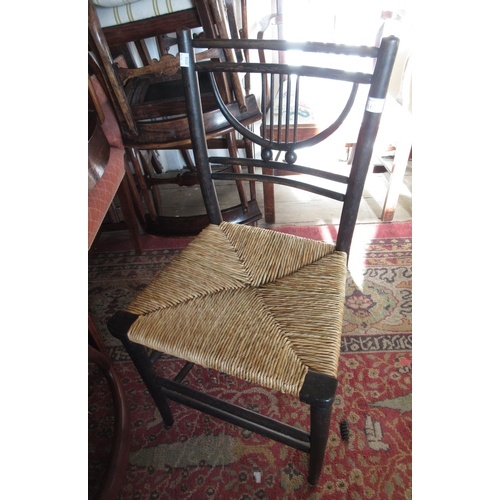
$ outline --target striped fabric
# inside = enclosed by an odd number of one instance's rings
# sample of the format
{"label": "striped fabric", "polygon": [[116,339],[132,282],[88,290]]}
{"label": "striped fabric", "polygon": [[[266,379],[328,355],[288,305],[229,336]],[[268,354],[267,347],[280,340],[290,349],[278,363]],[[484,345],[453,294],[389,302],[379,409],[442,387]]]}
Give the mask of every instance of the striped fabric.
{"label": "striped fabric", "polygon": [[128,4],[133,3],[139,1],[137,0],[92,0],[92,3],[97,6],[104,7],[117,7]]}
{"label": "striped fabric", "polygon": [[194,5],[192,0],[91,0],[96,6],[96,10],[100,23],[103,28],[140,20],[193,8]]}

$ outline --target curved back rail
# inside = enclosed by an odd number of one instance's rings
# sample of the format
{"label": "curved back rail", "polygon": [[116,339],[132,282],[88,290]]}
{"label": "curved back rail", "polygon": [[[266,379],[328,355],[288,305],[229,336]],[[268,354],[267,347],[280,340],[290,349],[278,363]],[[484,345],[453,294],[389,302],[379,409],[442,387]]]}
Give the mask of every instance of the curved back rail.
{"label": "curved back rail", "polygon": [[[211,223],[219,224],[222,219],[213,181],[235,179],[276,183],[304,190],[343,202],[343,206],[336,245],[339,251],[349,252],[364,185],[370,162],[399,41],[395,36],[382,39],[380,47],[352,46],[310,42],[288,42],[281,40],[248,40],[192,39],[189,29],[180,29],[177,33],[182,60],[181,68],[186,96],[190,129],[203,196]],[[346,119],[352,109],[358,88],[361,84],[369,87],[368,96],[359,130],[355,155],[348,175],[341,175],[330,171],[296,164],[298,149],[316,146],[334,133]],[[261,159],[243,159],[218,156],[208,157],[197,73],[208,72],[211,76],[218,105],[226,120],[245,138],[261,148]],[[297,129],[299,125],[299,103],[301,83],[305,77],[351,83],[351,90],[339,114],[331,118],[330,124],[313,136],[301,141],[297,140]],[[352,58],[370,58],[375,60],[372,73],[356,72],[324,66],[295,66],[279,63],[246,62],[224,61],[197,61],[194,49],[214,49],[258,51],[297,51],[327,54]],[[214,83],[214,75],[221,73],[261,74],[262,83],[260,101],[264,117],[260,135],[254,133],[237,120],[224,103]],[[341,190],[310,184],[303,179],[297,180],[278,176],[255,173],[235,173],[228,170],[213,172],[211,167],[216,164],[229,166],[236,164],[246,167],[281,170],[317,177],[321,180],[339,182],[345,189]],[[273,151],[285,151],[285,163],[273,161]],[[324,95],[325,104],[338,98],[334,93]],[[278,110],[277,120],[273,117],[276,106]],[[278,132],[276,139],[274,132],[276,128]]]}

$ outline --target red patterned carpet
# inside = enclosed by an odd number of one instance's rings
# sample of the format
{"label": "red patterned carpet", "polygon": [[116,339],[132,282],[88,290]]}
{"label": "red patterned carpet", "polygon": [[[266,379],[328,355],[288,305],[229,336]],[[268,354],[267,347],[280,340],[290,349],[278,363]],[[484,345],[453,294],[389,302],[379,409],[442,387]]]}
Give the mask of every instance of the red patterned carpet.
{"label": "red patterned carpet", "polygon": [[[123,384],[130,408],[132,431],[131,452],[126,476],[119,499],[321,499],[411,499],[411,222],[381,225],[367,224],[356,229],[357,252],[351,253],[351,265],[356,255],[359,265],[348,280],[339,386],[335,402],[324,472],[317,487],[309,486],[306,481],[308,456],[303,453],[175,403],[172,408],[176,422],[170,430],[165,430],[153,403],[134,367],[118,341],[107,334],[106,323],[113,313],[126,305],[185,244],[186,240],[145,237],[146,249],[142,256],[137,256],[118,238],[103,241],[89,261],[89,311],[112,357]],[[186,378],[191,386],[202,386],[209,392],[273,417],[279,416],[292,425],[307,427],[308,418],[305,406],[279,393],[267,391],[242,381],[197,367]],[[113,415],[111,394],[98,368],[89,363],[89,498],[94,498],[105,467],[113,430]],[[319,228],[285,228],[281,230],[318,239],[335,240],[335,228],[323,226]],[[168,373],[177,371],[183,363],[173,358],[161,361],[161,369]],[[348,419],[351,437],[347,443],[340,438],[339,423]]]}

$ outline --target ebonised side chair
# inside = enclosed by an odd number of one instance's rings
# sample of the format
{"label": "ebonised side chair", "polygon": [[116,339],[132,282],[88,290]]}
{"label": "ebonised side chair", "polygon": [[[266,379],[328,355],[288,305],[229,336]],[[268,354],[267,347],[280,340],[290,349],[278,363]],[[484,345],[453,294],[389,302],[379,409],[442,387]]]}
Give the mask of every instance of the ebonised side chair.
{"label": "ebonised side chair", "polygon": [[[183,60],[182,69],[191,134],[200,183],[211,224],[122,311],[117,312],[107,323],[111,333],[123,342],[157,405],[167,428],[175,422],[167,400],[173,400],[263,435],[309,454],[308,482],[314,486],[319,480],[327,447],[340,352],[348,256],[359,206],[399,40],[394,37],[385,38],[379,47],[357,47],[318,43],[290,43],[280,40],[236,40],[193,39],[188,28],[177,32]],[[337,241],[335,245],[247,225],[223,222],[213,181],[217,179],[268,181],[321,194],[343,204]],[[208,73],[213,82],[215,72],[257,74],[262,81],[261,107],[278,105],[286,107],[286,124],[270,122],[269,126],[290,129],[283,140],[262,128],[262,136],[256,135],[235,120],[213,86],[222,113],[235,130],[255,143],[261,159],[209,157],[197,76],[199,72]],[[310,429],[306,431],[238,406],[221,401],[181,383],[195,363],[297,398],[310,408]],[[339,127],[353,104],[358,87],[364,85],[370,87],[358,138],[358,144],[350,172],[336,173],[330,167],[328,157],[321,157],[321,168],[303,166],[300,161],[301,148],[318,146]],[[293,107],[297,105],[302,81],[309,78],[348,86],[345,103],[326,129],[303,141],[296,141]],[[254,62],[244,63],[194,59],[194,50],[211,48],[277,51],[298,50],[311,52],[311,63],[322,53],[328,59],[318,67]],[[162,352],[187,361],[173,381],[155,374],[154,361]],[[348,59],[361,60],[369,58],[371,73],[339,69],[334,66]],[[260,175],[260,171],[269,167],[301,174],[292,177]],[[273,151],[284,151],[286,163],[272,161]],[[338,100],[341,93],[325,93],[325,104]],[[251,173],[235,174],[231,167],[235,163]],[[213,169],[213,165],[227,166],[227,170]],[[320,183],[306,183],[315,176]],[[289,97],[295,92],[295,102]]]}

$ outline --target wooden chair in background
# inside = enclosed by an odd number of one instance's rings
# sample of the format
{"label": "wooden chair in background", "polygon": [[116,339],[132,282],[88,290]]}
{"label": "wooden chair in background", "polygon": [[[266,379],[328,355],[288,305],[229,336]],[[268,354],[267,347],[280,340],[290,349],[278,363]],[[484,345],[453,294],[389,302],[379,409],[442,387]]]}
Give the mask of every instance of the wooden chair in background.
{"label": "wooden chair in background", "polygon": [[[268,101],[266,108],[265,116],[268,135],[272,129],[273,139],[279,142],[289,140],[291,131],[286,129],[286,116],[284,121],[283,111],[286,107],[282,101],[280,111],[271,108]],[[284,40],[284,21],[282,0],[276,0],[276,12],[262,18],[260,22],[260,29],[257,34],[257,39],[263,40],[266,35],[266,31],[272,26],[276,26],[278,40]],[[263,187],[264,209],[264,217],[266,223],[273,224],[276,222],[275,211],[275,196],[273,183],[264,183]],[[295,132],[297,140],[301,141],[314,136],[319,132],[319,128],[313,117],[309,117],[298,124]],[[264,173],[267,175],[290,175],[290,172],[280,169],[266,169]],[[277,54],[279,63],[286,63],[285,53],[281,51]],[[262,63],[266,62],[264,51],[260,51],[258,60]],[[275,160],[277,160],[281,152],[278,150]],[[276,127],[270,126],[273,119]],[[281,104],[274,101],[277,106],[279,108]],[[298,107],[301,107],[301,103],[298,103]]]}
{"label": "wooden chair in background", "polygon": [[88,327],[89,331],[88,361],[98,366],[101,370],[110,388],[113,401],[114,415],[114,430],[110,455],[108,466],[98,493],[98,500],[111,500],[117,497],[122,485],[128,463],[130,448],[131,435],[129,410],[122,384],[109,356],[103,347],[101,338],[89,315]]}
{"label": "wooden chair in background", "polygon": [[[167,53],[172,41],[166,34],[172,29],[172,22],[164,25],[158,22],[146,23],[141,21],[107,29],[105,33],[100,26],[93,3],[89,2],[89,42],[99,74],[116,110],[124,144],[127,150],[146,151],[172,149],[184,151],[192,148],[179,68],[179,58]],[[209,222],[206,214],[187,217],[170,217],[162,215],[157,187],[163,184],[172,182],[189,185],[197,181],[194,165],[186,164],[192,169],[186,180],[176,175],[173,179],[161,174],[153,156],[136,154],[130,153],[136,177],[147,210],[146,217],[146,231],[158,234],[196,234]],[[228,148],[232,155],[238,155],[238,149],[243,148],[247,157],[253,153],[242,140],[238,141],[234,131],[217,108],[211,87],[206,80],[202,83],[205,127],[210,138],[210,148]],[[220,90],[225,100],[247,126],[261,119],[260,112],[253,96],[245,96],[239,79],[221,77],[218,82]],[[246,187],[242,181],[235,181],[241,205],[224,210],[225,219],[237,222],[253,223],[261,217],[253,184]],[[200,25],[208,36],[229,37],[229,29],[217,2],[195,0]],[[145,36],[155,37],[160,55],[159,60],[152,57],[145,40]],[[136,47],[140,60],[138,65],[130,49],[132,43]],[[218,53],[219,57],[227,58],[232,54],[228,52],[222,56]],[[192,23],[196,24],[196,20],[190,17]]]}
{"label": "wooden chair in background", "polygon": [[[381,221],[390,223],[393,219],[403,185],[404,177],[411,156],[412,142],[412,53],[411,30],[410,22],[402,16],[394,12],[386,12],[382,15],[386,19],[381,28],[375,44],[378,44],[381,38],[389,34],[396,34],[400,40],[400,49],[395,64],[395,68],[387,96],[387,109],[381,126],[382,134],[385,138],[376,145],[375,164],[374,172],[380,172],[388,174],[389,180],[387,191],[381,213]],[[393,150],[390,156],[386,157],[388,144]]]}
{"label": "wooden chair in background", "polygon": [[[178,31],[181,52],[185,54],[186,63],[182,68],[195,161],[211,224],[122,311],[117,311],[108,324],[109,331],[123,343],[156,404],[167,428],[173,424],[174,418],[168,403],[170,399],[283,443],[309,454],[308,483],[317,484],[321,473],[330,430],[330,420],[337,383],[348,256],[363,190],[399,40],[394,37],[384,39],[380,47],[347,47],[343,45],[316,43],[289,43],[277,40],[252,40],[192,39],[189,29]],[[297,98],[303,81],[309,78],[340,82],[348,87],[347,98],[339,116],[331,117],[331,124],[313,137],[299,142],[294,132],[287,141],[277,142],[264,126],[261,135],[255,134],[233,116],[218,91],[213,73],[254,73],[262,77],[263,94],[259,102],[267,104],[266,82],[276,76],[287,84],[279,85],[279,93],[269,92],[271,108],[275,98],[281,101],[285,91],[294,86]],[[247,225],[227,223],[223,220],[214,181],[222,179],[271,182],[316,193],[343,204],[337,241],[333,245]],[[311,423],[308,431],[285,424],[267,416],[216,398],[181,382],[195,364],[295,397],[310,408]],[[374,58],[377,62],[372,73],[345,71],[335,68],[273,64],[202,61],[195,57],[194,49],[218,49],[231,50],[297,50],[314,53],[339,54],[353,59]],[[348,174],[308,167],[300,163],[301,149],[318,146],[336,131],[351,109],[360,86],[368,87],[369,95],[359,133],[353,164]],[[202,103],[198,80],[198,73],[209,73],[220,110],[235,130],[255,144],[261,159],[209,155],[208,138],[202,124]],[[172,381],[162,377],[156,367],[163,353],[186,360],[185,366]],[[304,178],[294,179],[260,174],[261,170],[276,168],[306,174]],[[288,107],[286,127],[296,132],[298,123]],[[243,173],[220,170],[215,166],[229,166],[235,163],[241,166]],[[284,153],[285,163],[272,161],[276,150]],[[316,178],[316,182],[307,183],[306,178]],[[335,99],[327,92],[324,99]]]}

